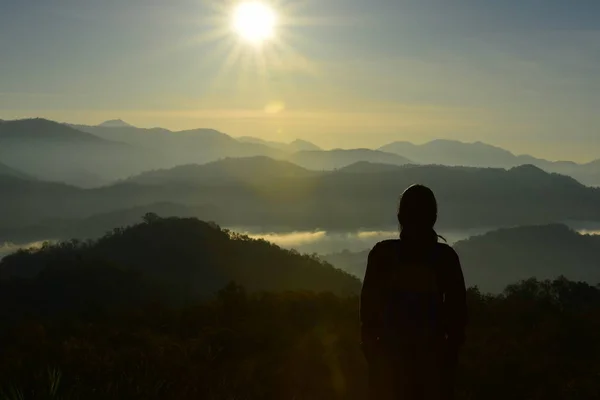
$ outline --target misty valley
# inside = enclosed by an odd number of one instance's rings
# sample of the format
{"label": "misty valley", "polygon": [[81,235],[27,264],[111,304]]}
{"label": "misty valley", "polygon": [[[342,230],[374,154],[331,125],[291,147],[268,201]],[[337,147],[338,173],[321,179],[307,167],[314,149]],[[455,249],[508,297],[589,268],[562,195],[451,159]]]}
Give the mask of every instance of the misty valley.
{"label": "misty valley", "polygon": [[[451,231],[438,231],[445,241],[456,248],[463,259],[463,267],[466,271],[466,281],[469,286],[476,286],[485,291],[499,293],[509,284],[534,276],[541,279],[550,279],[562,276],[572,279],[593,282],[600,279],[600,273],[595,266],[599,248],[593,246],[589,248],[590,253],[588,258],[577,248],[567,250],[566,244],[570,241],[561,242],[562,239],[570,239],[574,242],[595,242],[600,245],[600,234],[595,223],[568,223],[532,227],[494,228]],[[362,280],[365,272],[369,250],[379,241],[398,238],[398,231],[365,231],[333,232],[323,231],[262,232],[253,227],[224,227],[229,231],[235,232],[256,240],[264,240],[285,249],[307,254],[312,254],[335,267],[351,274]],[[0,258],[20,250],[39,249],[46,243],[56,243],[60,240],[49,238],[22,244],[6,243],[0,247]],[[497,259],[504,259],[506,246],[513,252],[517,251],[523,246],[520,241],[526,238],[528,256],[512,256],[501,262]],[[556,254],[549,253],[548,248],[554,243],[543,240],[544,235],[554,236]],[[581,259],[580,265],[563,268],[572,258]],[[500,235],[503,231],[506,239],[500,240]],[[528,237],[521,236],[531,229]],[[501,265],[504,261],[511,267]],[[86,239],[97,239],[97,237],[86,237]],[[550,264],[546,258],[553,260]],[[515,237],[509,240],[510,235]]]}
{"label": "misty valley", "polygon": [[[21,247],[39,247],[45,240],[54,243],[75,238],[81,240],[96,239],[110,231],[137,223],[148,212],[165,217],[196,217],[253,238],[260,238],[302,253],[315,254],[362,279],[368,250],[378,241],[398,237],[398,226],[393,217],[401,190],[416,182],[431,186],[439,200],[438,232],[459,251],[485,254],[491,244],[514,256],[505,261],[522,267],[486,267],[505,256],[467,259],[468,284],[499,293],[506,285],[529,277],[554,278],[562,275],[596,284],[596,261],[566,244],[571,242],[592,243],[600,222],[600,189],[589,185],[592,181],[577,172],[574,163],[552,163],[531,157],[524,158],[488,144],[438,140],[419,146],[396,142],[378,149],[324,150],[311,143],[299,140],[289,144],[263,141],[249,137],[235,138],[209,128],[174,133],[165,129],[141,129],[117,120],[95,126],[69,125],[42,119],[0,121],[0,182],[1,188],[0,239],[2,256]],[[544,258],[517,253],[523,238],[530,249],[548,247],[571,257],[570,265],[545,267],[550,252]],[[528,229],[539,229],[544,235],[519,238]],[[558,247],[545,245],[563,239],[568,241]],[[513,241],[501,239],[504,231]],[[591,170],[593,164],[577,168]]]}

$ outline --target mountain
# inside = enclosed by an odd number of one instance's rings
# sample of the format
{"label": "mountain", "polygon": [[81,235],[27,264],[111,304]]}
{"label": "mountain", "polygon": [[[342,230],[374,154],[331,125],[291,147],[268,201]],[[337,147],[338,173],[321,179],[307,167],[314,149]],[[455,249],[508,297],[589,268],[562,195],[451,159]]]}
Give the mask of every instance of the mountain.
{"label": "mountain", "polygon": [[287,144],[282,142],[270,141],[250,136],[243,136],[235,138],[240,142],[245,143],[258,144],[267,146],[278,149],[283,150],[289,145]]}
{"label": "mountain", "polygon": [[413,165],[404,165],[406,166],[388,164],[374,163],[364,161],[360,161],[355,163],[339,169],[338,171],[340,172],[356,174],[368,174],[398,171],[403,168],[410,167]]}
{"label": "mountain", "polygon": [[150,213],[172,217],[178,217],[182,218],[193,217],[207,219],[216,214],[215,207],[205,206],[188,206],[175,203],[162,202],[98,213],[89,217],[77,218],[43,218],[30,225],[14,228],[4,226],[0,227],[0,243],[5,242],[12,243],[16,246],[45,241],[67,240],[71,238],[90,239],[97,239],[114,228],[128,226],[139,222],[140,216]]}
{"label": "mountain", "polygon": [[212,294],[233,281],[252,291],[270,290],[275,291],[299,290],[328,291],[340,294],[356,294],[360,289],[360,282],[355,278],[315,258],[282,249],[265,241],[254,240],[193,218],[161,218],[154,214],[146,214],[144,222],[122,229],[116,229],[98,240],[90,242],[71,241],[7,256],[0,261],[0,278],[7,279],[14,277],[33,278],[41,274],[50,276],[55,270],[64,276],[64,272],[99,268],[119,267],[124,270],[135,271],[169,288],[180,296],[191,297]]}
{"label": "mountain", "polygon": [[[91,209],[85,204],[81,204],[81,195],[85,192],[80,189],[63,184],[42,181],[11,175],[0,175],[0,226],[5,229],[28,226],[37,223],[45,218],[49,218],[59,215],[77,215],[81,208]],[[10,237],[0,237],[0,242],[11,241]]]}
{"label": "mountain", "polygon": [[289,152],[308,151],[318,151],[322,149],[316,145],[310,142],[298,139],[297,139],[290,143],[277,142],[273,141],[268,141],[261,139],[253,137],[247,136],[239,137],[238,136],[237,140],[243,143],[251,143],[265,145],[276,149],[285,151]]}
{"label": "mountain", "polygon": [[44,180],[60,182],[87,188],[101,186],[139,174],[145,171],[175,167],[179,165],[214,161],[227,157],[243,157],[261,155],[267,155],[277,158],[283,158],[286,153],[261,144],[241,143],[225,134],[211,129],[198,129],[174,132],[159,128],[153,129],[143,129],[111,121],[101,126],[66,125],[42,119],[6,121],[0,123],[0,159],[25,173]]}
{"label": "mountain", "polygon": [[565,226],[555,225],[520,227],[495,231],[459,242],[454,246],[461,258],[467,281],[470,285],[477,284],[485,291],[500,292],[507,285],[533,276],[541,280],[554,278],[563,275],[569,279],[584,281],[594,285],[600,283],[600,236],[588,235],[581,235]]}
{"label": "mountain", "polygon": [[212,210],[205,217],[228,226],[259,227],[273,231],[318,229],[342,231],[395,229],[398,197],[405,188],[418,181],[434,189],[440,205],[438,227],[443,230],[480,229],[551,223],[565,221],[600,221],[600,189],[586,187],[570,177],[547,173],[535,166],[523,166],[510,169],[432,166],[409,166],[369,173],[345,171],[308,171],[287,163],[261,158],[246,159],[225,160],[202,167],[193,166],[141,176],[140,180],[125,181],[105,187],[84,190],[62,185],[5,178],[0,180],[0,223],[5,222],[6,241],[11,239],[10,230],[17,230],[47,219],[81,219],[97,214],[160,203],[173,203]]}
{"label": "mountain", "polygon": [[302,151],[292,154],[287,160],[308,169],[317,170],[333,170],[343,168],[361,161],[375,163],[398,165],[412,164],[412,162],[408,159],[398,155],[381,151],[366,149],[352,149],[350,150],[340,149],[325,151]]}
{"label": "mountain", "polygon": [[144,185],[185,184],[220,184],[229,183],[250,184],[258,181],[267,183],[279,179],[288,179],[314,176],[315,172],[307,170],[289,162],[276,160],[266,157],[257,156],[246,158],[230,158],[201,165],[188,165],[180,166],[170,169],[146,172],[126,180],[126,182]]}
{"label": "mountain", "polygon": [[289,150],[294,152],[305,151],[318,151],[322,150],[320,147],[310,142],[304,140],[296,139],[288,145]]}
{"label": "mountain", "polygon": [[[72,125],[77,129],[89,133],[106,140],[121,142],[150,149],[178,145],[183,148],[186,145],[195,144],[220,145],[237,143],[236,140],[221,132],[211,129],[197,129],[174,132],[163,128],[153,128],[149,129],[130,126],[110,126],[112,127],[100,126]],[[170,151],[167,147],[164,151]]]}
{"label": "mountain", "polygon": [[580,166],[579,165],[556,168],[557,171],[562,169],[566,173],[574,177],[584,183],[598,187],[600,187],[600,160],[596,160],[589,163],[584,164]]}
{"label": "mountain", "polygon": [[132,127],[115,127],[109,128],[105,127],[77,125],[77,128],[107,140],[123,142],[147,152],[151,167],[146,170],[170,168],[181,165],[190,164],[202,164],[228,157],[240,157],[269,156],[275,158],[284,158],[286,152],[272,147],[264,143],[256,142],[241,142],[226,134],[213,129],[198,129],[179,131],[174,132],[163,128],[156,128],[148,129]]}
{"label": "mountain", "polygon": [[361,279],[361,281],[364,277],[366,269],[368,257],[370,250],[365,250],[356,252],[345,250],[344,251],[320,256],[320,258],[334,266],[347,272]]}
{"label": "mountain", "polygon": [[133,128],[134,126],[129,124],[124,121],[120,119],[116,119],[114,120],[109,120],[102,123],[98,125],[98,127],[111,128],[124,128],[129,127]]}
{"label": "mountain", "polygon": [[103,139],[92,134],[78,130],[66,125],[43,119],[7,121],[0,123],[0,159],[27,175],[32,175],[44,180],[63,182],[84,187],[99,186],[128,173],[140,172],[149,166],[143,162],[145,157],[130,146],[125,144]]}
{"label": "mountain", "polygon": [[418,163],[427,164],[435,164],[455,166],[498,167],[512,167],[518,165],[516,158],[513,154],[506,150],[480,142],[470,143],[448,140],[435,140],[422,145],[417,145],[407,142],[396,142],[383,146],[379,150],[398,154],[409,158]]}
{"label": "mountain", "polygon": [[0,176],[5,176],[22,179],[34,179],[28,175],[23,173],[8,166],[2,163],[0,163]]}
{"label": "mountain", "polygon": [[9,121],[0,121],[0,142],[4,145],[8,145],[14,142],[18,143],[23,142],[34,142],[42,140],[49,143],[55,142],[58,143],[62,142],[79,143],[108,144],[105,140],[91,134],[83,132],[62,124],[52,121],[39,118],[34,119],[29,119]]}
{"label": "mountain", "polygon": [[479,142],[471,143],[449,140],[435,140],[421,145],[416,145],[409,142],[395,142],[382,146],[379,150],[395,153],[409,158],[420,164],[433,164],[455,166],[488,167],[509,168],[526,164],[534,165],[548,172],[555,172],[570,176],[587,185],[600,186],[600,162],[595,163],[579,164],[569,161],[550,161],[527,155],[516,155],[502,148]]}

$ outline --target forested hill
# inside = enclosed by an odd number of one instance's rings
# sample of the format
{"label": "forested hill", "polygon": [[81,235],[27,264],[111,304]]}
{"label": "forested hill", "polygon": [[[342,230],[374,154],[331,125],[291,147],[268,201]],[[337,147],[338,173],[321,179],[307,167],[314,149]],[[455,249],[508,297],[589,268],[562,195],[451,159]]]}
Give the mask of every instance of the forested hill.
{"label": "forested hill", "polygon": [[225,226],[260,226],[266,229],[289,230],[328,230],[389,229],[396,226],[395,214],[399,195],[406,187],[417,182],[427,185],[436,193],[440,206],[439,229],[489,228],[552,223],[563,221],[600,221],[600,189],[587,187],[568,177],[545,172],[533,166],[521,166],[511,170],[433,166],[386,166],[363,163],[335,171],[318,172],[305,170],[295,165],[262,157],[245,159],[227,159],[200,166],[186,166],[144,174],[111,186],[87,190],[45,182],[36,182],[0,179],[0,228],[0,241],[13,241],[20,239],[31,241],[70,237],[70,231],[57,229],[56,220],[69,220],[73,223],[92,216],[156,204],[173,203],[204,210],[194,216],[219,222]]}
{"label": "forested hill", "polygon": [[360,288],[360,280],[313,257],[282,249],[263,240],[255,240],[220,228],[216,225],[193,218],[161,218],[149,213],[144,218],[144,222],[123,229],[119,228],[96,241],[71,241],[45,246],[38,250],[23,250],[4,258],[0,263],[0,275],[4,280],[14,278],[38,278],[36,285],[43,287],[49,300],[68,297],[68,292],[73,290],[73,299],[86,298],[87,293],[78,292],[79,279],[87,279],[91,276],[101,277],[97,282],[90,282],[103,296],[135,290],[143,282],[161,286],[181,297],[194,297],[214,293],[233,281],[252,291],[285,291],[290,290],[327,291],[339,294],[357,294]]}
{"label": "forested hill", "polygon": [[497,230],[456,243],[454,247],[460,256],[468,283],[472,285],[479,285],[482,290],[496,292],[502,291],[506,285],[531,277],[542,279],[551,279],[563,275],[572,280],[585,281],[593,285],[600,283],[600,235],[582,235],[570,229],[566,225],[554,224],[543,226],[529,226]]}

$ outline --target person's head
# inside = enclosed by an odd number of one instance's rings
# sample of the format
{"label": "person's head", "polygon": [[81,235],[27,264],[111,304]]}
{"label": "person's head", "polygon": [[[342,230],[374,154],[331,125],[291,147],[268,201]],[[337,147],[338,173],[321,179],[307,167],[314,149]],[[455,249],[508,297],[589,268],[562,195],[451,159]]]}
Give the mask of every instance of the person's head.
{"label": "person's head", "polygon": [[428,187],[421,185],[412,185],[404,191],[401,197],[397,218],[401,228],[401,236],[406,239],[426,240],[434,238],[437,242],[437,234],[435,233],[434,226],[437,220],[437,202],[434,193]]}

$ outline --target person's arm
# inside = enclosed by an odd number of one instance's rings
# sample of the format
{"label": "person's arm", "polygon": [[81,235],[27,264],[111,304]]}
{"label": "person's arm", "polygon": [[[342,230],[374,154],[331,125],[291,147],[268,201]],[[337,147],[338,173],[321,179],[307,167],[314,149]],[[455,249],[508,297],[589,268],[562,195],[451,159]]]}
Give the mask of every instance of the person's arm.
{"label": "person's arm", "polygon": [[370,251],[368,258],[367,266],[363,282],[360,301],[361,345],[366,358],[369,360],[373,355],[376,350],[379,333],[380,317],[379,319],[381,303],[380,299],[381,289],[381,269],[378,254],[380,250],[377,245]]}
{"label": "person's arm", "polygon": [[447,288],[445,295],[445,305],[448,315],[448,320],[447,331],[449,348],[453,350],[457,350],[461,347],[465,340],[465,333],[468,317],[466,298],[466,288],[462,269],[459,258],[456,252],[450,248],[449,255],[449,266]]}

